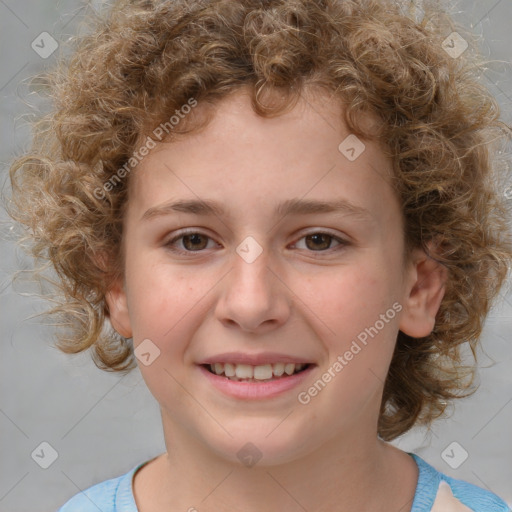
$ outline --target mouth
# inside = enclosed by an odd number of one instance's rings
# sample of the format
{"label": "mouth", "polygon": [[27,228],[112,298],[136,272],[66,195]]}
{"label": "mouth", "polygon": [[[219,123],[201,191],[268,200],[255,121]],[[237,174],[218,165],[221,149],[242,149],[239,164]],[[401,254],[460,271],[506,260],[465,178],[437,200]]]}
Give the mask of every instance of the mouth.
{"label": "mouth", "polygon": [[252,382],[256,383],[263,382],[268,382],[285,379],[305,371],[314,366],[313,363],[299,363],[279,362],[271,364],[255,365],[232,363],[223,363],[218,362],[211,364],[202,364],[201,366],[206,369],[210,373],[234,382]]}

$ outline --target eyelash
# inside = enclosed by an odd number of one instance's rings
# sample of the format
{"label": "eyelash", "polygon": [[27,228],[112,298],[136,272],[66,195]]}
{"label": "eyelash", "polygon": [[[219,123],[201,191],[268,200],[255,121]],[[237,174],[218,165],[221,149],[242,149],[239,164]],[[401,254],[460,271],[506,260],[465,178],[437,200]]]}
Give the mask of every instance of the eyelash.
{"label": "eyelash", "polygon": [[[198,251],[191,251],[179,249],[173,246],[174,243],[186,236],[195,234],[200,235],[212,240],[212,238],[202,232],[194,230],[184,230],[163,245],[174,253],[181,255],[189,255],[203,252],[207,249],[203,249]],[[338,248],[316,251],[309,250],[308,252],[315,253],[328,253],[339,250],[345,246],[351,245],[348,241],[338,237],[328,232],[320,231],[314,231],[305,234],[297,240],[299,241],[308,236],[315,235],[326,235],[340,244],[336,247]]]}

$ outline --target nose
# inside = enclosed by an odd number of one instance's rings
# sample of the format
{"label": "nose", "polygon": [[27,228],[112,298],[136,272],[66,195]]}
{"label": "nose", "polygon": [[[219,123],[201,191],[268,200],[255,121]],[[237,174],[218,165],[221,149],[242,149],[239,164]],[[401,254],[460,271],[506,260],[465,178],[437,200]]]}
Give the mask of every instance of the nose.
{"label": "nose", "polygon": [[227,327],[231,328],[236,326],[244,331],[262,334],[277,328],[286,322],[290,314],[291,297],[292,292],[284,283],[284,277],[275,264],[270,269],[271,258],[268,250],[264,250],[254,261],[248,262],[235,251],[232,269],[223,280],[221,295],[215,307],[215,317]]}

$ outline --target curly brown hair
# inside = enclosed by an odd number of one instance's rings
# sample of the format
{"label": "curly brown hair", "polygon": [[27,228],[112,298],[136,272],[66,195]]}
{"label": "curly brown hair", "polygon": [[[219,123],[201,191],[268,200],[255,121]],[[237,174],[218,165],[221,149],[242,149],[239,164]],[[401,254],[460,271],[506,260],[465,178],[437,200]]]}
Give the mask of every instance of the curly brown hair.
{"label": "curly brown hair", "polygon": [[[510,139],[510,128],[501,121],[497,102],[477,78],[481,59],[470,34],[463,35],[470,47],[460,56],[449,55],[443,42],[456,28],[451,17],[435,4],[392,0],[119,0],[105,18],[94,19],[92,32],[76,38],[75,53],[47,75],[54,107],[35,127],[32,150],[13,162],[10,172],[13,194],[7,209],[15,220],[27,226],[34,258],[53,265],[59,279],[54,281],[57,305],[47,313],[60,316],[64,329],[59,331],[57,347],[67,353],[78,353],[91,347],[94,363],[103,370],[127,372],[135,367],[132,343],[108,328],[109,309],[104,298],[113,281],[123,275],[122,217],[127,200],[129,176],[106,188],[105,184],[129,161],[142,138],[193,98],[203,104],[214,104],[241,87],[250,87],[253,110],[259,115],[272,118],[292,108],[306,88],[318,87],[328,91],[345,105],[345,120],[351,132],[362,138],[377,138],[384,143],[393,162],[394,181],[405,219],[404,243],[408,254],[417,246],[448,269],[449,277],[433,331],[427,338],[411,338],[400,331],[383,394],[378,431],[383,440],[392,440],[417,424],[428,424],[444,413],[448,399],[471,395],[475,365],[462,366],[461,346],[467,343],[476,359],[475,349],[486,317],[505,280],[512,256],[507,219],[511,213],[503,192],[507,178],[498,156]],[[381,121],[378,134],[369,134],[358,123],[364,113],[371,113]],[[201,128],[188,117],[167,138]],[[280,91],[280,102],[264,103],[271,91]],[[436,240],[435,251],[429,251],[429,242]]]}

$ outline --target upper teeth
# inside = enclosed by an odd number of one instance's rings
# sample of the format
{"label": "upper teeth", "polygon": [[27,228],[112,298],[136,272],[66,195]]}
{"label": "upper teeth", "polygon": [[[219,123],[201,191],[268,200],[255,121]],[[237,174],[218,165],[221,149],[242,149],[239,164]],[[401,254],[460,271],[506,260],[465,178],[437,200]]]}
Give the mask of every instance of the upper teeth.
{"label": "upper teeth", "polygon": [[291,375],[295,372],[302,370],[306,366],[305,364],[285,363],[266,364],[264,365],[255,366],[244,364],[216,363],[210,365],[211,370],[218,375],[224,374],[227,377],[235,377],[242,379],[250,378],[249,379],[263,380],[270,379],[274,376],[280,376],[284,373]]}

